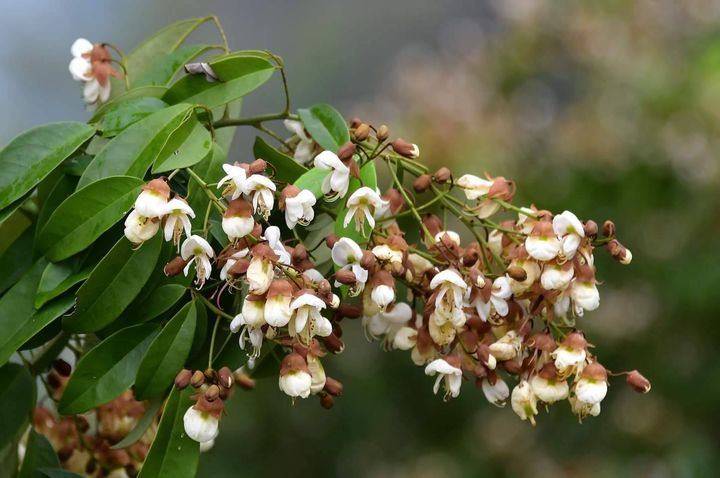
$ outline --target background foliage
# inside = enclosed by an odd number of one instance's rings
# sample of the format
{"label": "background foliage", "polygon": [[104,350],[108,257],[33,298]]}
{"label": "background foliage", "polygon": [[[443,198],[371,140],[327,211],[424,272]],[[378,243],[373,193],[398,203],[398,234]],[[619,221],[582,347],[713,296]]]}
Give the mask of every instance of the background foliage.
{"label": "background foliage", "polygon": [[[591,336],[603,344],[603,359],[611,369],[640,368],[653,382],[653,393],[640,397],[627,390],[613,390],[600,417],[578,426],[566,409],[541,416],[536,430],[517,420],[510,410],[493,411],[481,395],[466,387],[458,400],[444,404],[430,393],[426,377],[397,353],[385,354],[364,340],[359,326],[347,334],[348,354],[340,361],[327,360],[328,373],[346,382],[346,393],[329,413],[310,400],[291,407],[273,379],[259,381],[257,391],[234,396],[216,448],[202,458],[200,476],[275,475],[282,472],[300,476],[478,476],[489,475],[580,476],[702,476],[720,465],[715,417],[720,385],[715,346],[720,335],[714,290],[720,278],[718,243],[717,145],[720,61],[719,12],[713,2],[700,0],[586,3],[538,1],[470,2],[374,2],[355,2],[275,2],[271,5],[212,2],[201,7],[172,2],[172,18],[167,17],[169,2],[105,5],[80,1],[59,14],[55,4],[13,5],[5,18],[3,62],[12,65],[0,74],[12,119],[0,127],[2,142],[33,125],[67,117],[86,120],[75,84],[66,75],[67,47],[77,35],[106,39],[127,48],[169,21],[208,13],[208,7],[222,17],[232,44],[240,48],[269,48],[285,56],[295,105],[332,102],[347,116],[358,114],[366,121],[388,123],[395,132],[420,143],[424,158],[438,166],[448,162],[458,173],[488,171],[517,179],[526,198],[553,210],[567,204],[582,217],[613,218],[634,257],[633,266],[621,269],[600,263],[603,307],[583,321]],[[252,143],[238,137],[231,158],[250,160]],[[272,111],[260,93],[244,110]],[[0,237],[0,251],[15,238]]]}

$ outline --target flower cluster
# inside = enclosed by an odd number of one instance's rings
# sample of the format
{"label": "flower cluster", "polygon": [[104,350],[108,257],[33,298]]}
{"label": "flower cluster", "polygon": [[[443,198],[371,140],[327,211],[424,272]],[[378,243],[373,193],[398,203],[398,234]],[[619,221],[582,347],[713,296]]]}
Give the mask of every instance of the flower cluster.
{"label": "flower cluster", "polygon": [[108,101],[111,91],[110,77],[122,78],[122,74],[111,65],[113,60],[105,44],[93,44],[85,38],[79,38],[71,45],[71,53],[73,57],[69,65],[69,70],[74,80],[82,82],[83,86],[83,98],[86,104],[91,105]]}

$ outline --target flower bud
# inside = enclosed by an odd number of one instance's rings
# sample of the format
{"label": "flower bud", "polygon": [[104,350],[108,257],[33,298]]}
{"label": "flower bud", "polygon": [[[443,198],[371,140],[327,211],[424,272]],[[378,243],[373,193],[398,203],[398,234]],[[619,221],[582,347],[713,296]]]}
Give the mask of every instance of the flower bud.
{"label": "flower bud", "polygon": [[355,129],[361,125],[362,124],[362,120],[358,117],[356,116],[351,119],[349,124],[350,126],[350,128]]}
{"label": "flower bud", "polygon": [[363,314],[363,309],[361,305],[357,304],[342,303],[337,309],[336,314],[335,313],[336,318],[346,318],[353,319],[360,318]]}
{"label": "flower bud", "polygon": [[205,399],[210,402],[214,401],[215,400],[219,397],[220,393],[220,389],[217,385],[213,384],[208,387],[204,394]]}
{"label": "flower bud", "polygon": [[202,371],[196,370],[193,374],[190,381],[190,386],[191,384],[194,388],[198,388],[201,386],[205,383],[205,376]]}
{"label": "flower bud", "polygon": [[267,167],[267,163],[265,160],[261,159],[256,159],[256,160],[251,163],[250,162],[249,169],[250,173],[254,174],[258,174],[263,172],[265,171]]}
{"label": "flower bud", "polygon": [[321,394],[320,395],[320,402],[321,406],[325,409],[331,409],[334,405],[334,399],[332,395],[325,393]]}
{"label": "flower bud", "polygon": [[187,261],[182,258],[181,256],[177,256],[165,265],[164,270],[165,275],[169,277],[173,277],[178,275],[183,272],[183,270],[187,264]]}
{"label": "flower bud", "polygon": [[606,246],[611,256],[618,262],[624,265],[628,265],[632,259],[632,253],[626,248],[618,241],[616,239],[612,239]]}
{"label": "flower bud", "polygon": [[371,269],[375,265],[376,261],[376,256],[370,251],[364,249],[362,257],[359,262],[360,266],[367,270]]}
{"label": "flower bud", "polygon": [[255,388],[256,384],[255,380],[243,372],[241,371],[236,371],[233,375],[234,379],[234,383],[241,388],[245,390],[252,390]]}
{"label": "flower bud", "polygon": [[415,192],[420,193],[427,191],[431,187],[432,179],[429,174],[423,174],[416,179],[413,185]]}
{"label": "flower bud", "polygon": [[377,130],[376,136],[378,140],[378,141],[382,142],[386,140],[389,136],[389,127],[383,124]]}
{"label": "flower bud", "polygon": [[615,224],[611,221],[610,220],[606,220],[603,225],[603,235],[606,237],[614,237],[616,233],[616,228]]}
{"label": "flower bud", "polygon": [[284,357],[281,363],[279,382],[279,388],[290,397],[297,397],[306,398],[310,395],[312,382],[312,378],[306,361],[301,355],[296,352],[292,352]]}
{"label": "flower bud", "polygon": [[598,226],[596,222],[591,220],[589,220],[585,222],[584,227],[584,232],[587,237],[593,237],[597,236],[598,232]]}
{"label": "flower bud", "polygon": [[332,333],[328,336],[322,338],[324,344],[328,351],[334,354],[338,354],[342,352],[345,346],[343,341],[334,333]]}
{"label": "flower bud", "polygon": [[332,249],[335,244],[338,240],[338,238],[336,234],[330,234],[325,238],[325,242],[328,248]]}
{"label": "flower bud", "polygon": [[445,167],[442,167],[436,171],[433,175],[433,180],[440,184],[444,184],[451,178],[452,174],[449,168]]}
{"label": "flower bud", "polygon": [[510,266],[506,271],[508,276],[513,279],[519,282],[524,282],[527,278],[527,273],[525,269],[521,267],[515,266]]}
{"label": "flower bud", "polygon": [[364,141],[368,138],[370,131],[369,125],[365,123],[362,123],[356,127],[353,135],[355,140],[360,142]]}
{"label": "flower bud", "polygon": [[65,377],[69,377],[72,371],[72,368],[69,363],[62,359],[58,358],[53,363],[53,368],[60,376]]}
{"label": "flower bud", "polygon": [[218,382],[220,386],[226,389],[232,388],[233,384],[233,376],[232,372],[229,367],[222,367],[218,372]]}
{"label": "flower bud", "polygon": [[335,277],[336,281],[342,284],[347,285],[354,285],[357,281],[356,275],[350,270],[344,269],[336,272]]}
{"label": "flower bud", "polygon": [[351,159],[356,150],[357,146],[349,141],[343,145],[338,149],[337,154],[338,158],[343,161]]}
{"label": "flower bud", "polygon": [[175,385],[178,389],[182,390],[186,388],[190,385],[191,380],[192,376],[192,372],[187,369],[182,369],[177,375],[175,379]]}
{"label": "flower bud", "polygon": [[626,381],[636,392],[641,393],[648,393],[651,389],[651,384],[649,380],[645,377],[637,370],[633,370],[627,374]]}
{"label": "flower bud", "polygon": [[328,376],[326,379],[324,390],[330,394],[334,396],[338,396],[342,394],[343,390],[343,384],[339,381],[333,378]]}
{"label": "flower bud", "polygon": [[420,152],[418,147],[416,144],[410,143],[400,138],[399,138],[392,142],[392,147],[395,152],[400,155],[407,158],[411,159],[415,159],[419,157]]}

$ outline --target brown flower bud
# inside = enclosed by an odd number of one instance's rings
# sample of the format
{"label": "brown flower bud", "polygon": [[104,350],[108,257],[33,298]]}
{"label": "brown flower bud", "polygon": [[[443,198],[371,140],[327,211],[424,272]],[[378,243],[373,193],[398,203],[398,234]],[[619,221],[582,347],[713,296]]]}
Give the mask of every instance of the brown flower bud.
{"label": "brown flower bud", "polygon": [[363,314],[363,307],[359,304],[341,303],[336,312],[336,317],[341,318],[346,318],[353,319],[360,318]]}
{"label": "brown flower bud", "polygon": [[466,267],[470,267],[474,265],[478,261],[481,256],[481,250],[479,245],[477,242],[473,242],[466,247],[463,252],[463,265]]}
{"label": "brown flower bud", "polygon": [[603,235],[606,237],[614,237],[616,233],[616,228],[615,224],[611,221],[610,220],[606,220],[603,225]]}
{"label": "brown flower bud", "polygon": [[331,286],[328,280],[326,279],[322,279],[318,284],[318,292],[322,294],[327,294],[331,292]]}
{"label": "brown flower bud", "polygon": [[440,218],[433,214],[429,213],[424,215],[422,219],[423,224],[433,238],[440,232],[443,230],[443,224]]}
{"label": "brown flower bud", "polygon": [[343,384],[339,381],[331,377],[327,376],[324,388],[325,391],[334,396],[340,396],[343,391]]}
{"label": "brown flower bud", "polygon": [[521,267],[516,266],[512,266],[507,268],[506,272],[509,277],[519,282],[524,282],[527,278],[527,272]]}
{"label": "brown flower bud", "polygon": [[63,385],[62,381],[57,373],[50,373],[47,377],[47,381],[49,386],[54,390],[60,389]]}
{"label": "brown flower bud", "polygon": [[369,124],[363,123],[356,127],[353,135],[355,140],[359,142],[365,141],[368,137],[370,132]]}
{"label": "brown flower bud", "polygon": [[611,239],[608,243],[606,247],[611,256],[618,262],[622,264],[626,265],[630,263],[632,259],[632,255],[630,251],[626,248],[618,241],[615,239]]}
{"label": "brown flower bud", "polygon": [[69,363],[62,359],[59,358],[54,361],[52,365],[54,370],[62,377],[69,377],[72,371],[72,368]]}
{"label": "brown flower bud", "polygon": [[211,402],[215,400],[219,397],[220,393],[220,388],[216,385],[214,384],[209,386],[205,392],[204,396],[207,401]]}
{"label": "brown flower bud", "polygon": [[473,353],[477,350],[478,346],[478,337],[476,333],[472,329],[468,329],[460,334],[460,339],[464,349],[469,353]]}
{"label": "brown flower bud", "polygon": [[554,338],[550,334],[546,333],[536,334],[532,339],[535,348],[544,352],[552,352],[557,348],[557,344]]}
{"label": "brown flower bud", "polygon": [[442,167],[436,171],[433,175],[432,179],[438,183],[443,184],[447,182],[451,178],[452,174],[449,168],[446,167]]}
{"label": "brown flower bud", "polygon": [[607,381],[607,372],[605,368],[598,362],[592,362],[587,365],[583,370],[581,374],[582,377],[585,378],[600,381]]}
{"label": "brown flower bud", "polygon": [[558,371],[556,367],[553,362],[547,362],[542,368],[538,374],[542,378],[549,380],[556,380],[558,377]]}
{"label": "brown flower bud", "polygon": [[246,374],[242,372],[236,372],[234,375],[234,380],[235,384],[245,390],[251,390],[255,388],[256,384],[255,380]]}
{"label": "brown flower bud", "polygon": [[592,237],[590,238],[597,236],[598,232],[598,226],[596,222],[592,220],[589,220],[585,222],[584,227],[584,232],[587,237]]}
{"label": "brown flower bud", "polygon": [[396,277],[404,277],[406,268],[400,263],[395,262],[391,264],[390,269],[391,274]]}
{"label": "brown flower bud", "polygon": [[357,146],[349,141],[343,145],[338,149],[337,154],[338,158],[344,161],[352,158],[355,153]]}
{"label": "brown flower bud", "polygon": [[190,384],[192,376],[192,372],[187,369],[182,369],[177,375],[175,379],[175,385],[178,389],[182,390],[188,387]]}
{"label": "brown flower bud", "polygon": [[196,370],[192,375],[190,382],[190,385],[194,387],[194,388],[198,388],[204,384],[205,382],[205,376],[203,372],[198,370]]}
{"label": "brown flower bud", "polygon": [[335,244],[338,240],[338,238],[336,234],[330,234],[325,238],[325,242],[328,248],[332,249]]}
{"label": "brown flower bud", "polygon": [[68,445],[63,447],[57,452],[59,458],[61,462],[65,462],[71,457],[74,452],[74,447]]}
{"label": "brown flower bud", "polygon": [[334,354],[338,354],[342,352],[345,346],[343,341],[335,333],[331,333],[330,335],[322,339],[324,344],[328,351]]}
{"label": "brown flower bud", "polygon": [[648,393],[651,389],[651,382],[638,371],[637,370],[633,370],[627,374],[626,381],[636,392],[641,393]]}
{"label": "brown flower bud", "polygon": [[320,394],[320,402],[321,406],[325,409],[331,409],[334,405],[334,399],[332,395],[325,393],[324,394]]}
{"label": "brown flower bud", "polygon": [[218,381],[219,385],[227,389],[231,388],[233,384],[233,374],[230,368],[225,366],[221,368],[218,372]]}
{"label": "brown flower bud", "polygon": [[377,130],[376,136],[378,140],[378,141],[382,142],[386,140],[389,136],[389,127],[383,124]]}
{"label": "brown flower bud", "polygon": [[355,129],[362,124],[362,120],[358,117],[356,116],[351,119],[349,124],[350,128]]}
{"label": "brown flower bud", "polygon": [[183,270],[187,264],[187,262],[181,256],[177,256],[165,265],[164,270],[165,275],[169,277],[173,277],[179,275]]}
{"label": "brown flower bud", "polygon": [[355,275],[351,270],[344,269],[336,272],[335,275],[335,280],[342,284],[348,285],[352,285],[356,283],[357,279]]}
{"label": "brown flower bud", "polygon": [[503,369],[507,371],[508,373],[516,375],[520,373],[522,370],[522,368],[521,364],[516,361],[512,360],[507,360],[509,361],[500,362],[501,365]]}
{"label": "brown flower bud", "polygon": [[293,248],[291,256],[294,262],[298,262],[302,261],[308,257],[308,252],[305,246],[301,242]]}
{"label": "brown flower bud", "polygon": [[402,156],[410,159],[414,159],[418,158],[420,153],[419,149],[417,145],[406,141],[401,138],[399,138],[392,142],[392,147],[394,151],[398,154]]}
{"label": "brown flower bud", "polygon": [[359,262],[360,266],[364,268],[369,270],[374,266],[376,262],[376,258],[374,254],[370,251],[364,249],[362,257]]}
{"label": "brown flower bud", "polygon": [[432,178],[427,174],[423,174],[417,178],[414,182],[413,187],[416,193],[421,193],[426,191],[431,188]]}
{"label": "brown flower bud", "polygon": [[575,350],[581,350],[587,348],[587,341],[583,335],[579,332],[573,332],[568,335],[565,338],[562,342],[562,345],[571,348]]}
{"label": "brown flower bud", "polygon": [[265,171],[267,167],[267,163],[265,160],[261,159],[256,159],[256,160],[250,163],[249,168],[250,173],[254,174],[258,174],[263,172]]}

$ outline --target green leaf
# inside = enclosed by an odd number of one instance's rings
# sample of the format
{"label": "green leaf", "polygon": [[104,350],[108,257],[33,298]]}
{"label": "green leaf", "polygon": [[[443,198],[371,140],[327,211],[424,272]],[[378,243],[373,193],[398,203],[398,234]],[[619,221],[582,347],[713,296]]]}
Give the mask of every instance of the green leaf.
{"label": "green leaf", "polygon": [[102,132],[102,137],[113,137],[117,135],[133,124],[143,119],[151,114],[166,108],[168,105],[160,99],[153,97],[138,97],[114,104],[108,108],[97,125],[98,129]]}
{"label": "green leaf", "polygon": [[90,274],[93,268],[92,266],[87,267],[77,272],[75,265],[69,262],[51,263],[47,264],[39,283],[36,294],[34,304],[35,308],[39,308],[52,299],[60,295],[78,283],[86,279]]}
{"label": "green leaf", "polygon": [[38,310],[34,308],[35,294],[43,271],[47,263],[44,259],[39,259],[7,293],[0,300],[0,348],[0,364],[4,364],[17,349],[38,332],[69,309],[74,304],[71,296],[59,298]]}
{"label": "green leaf", "polygon": [[298,178],[294,184],[300,189],[306,189],[311,191],[317,199],[321,198],[324,195],[321,188],[324,180],[330,173],[330,171],[323,170],[316,168],[312,168]]}
{"label": "green leaf", "polygon": [[174,305],[184,296],[187,291],[185,286],[177,284],[167,284],[157,287],[152,294],[143,301],[138,306],[133,308],[133,318],[136,323],[146,322],[159,316],[170,309]]}
{"label": "green leaf", "polygon": [[216,82],[208,82],[204,75],[186,75],[173,84],[162,99],[171,104],[183,102],[200,104],[213,108],[245,96],[259,87],[270,79],[275,68],[271,62],[258,56],[235,53],[221,56],[209,61],[210,65],[220,80]]}
{"label": "green leaf", "polygon": [[186,304],[166,325],[150,346],[139,367],[135,385],[136,398],[141,400],[160,397],[172,384],[174,378],[182,368],[190,352],[195,332],[196,322],[196,312],[193,301]]}
{"label": "green leaf", "polygon": [[[218,118],[224,116],[224,115],[230,118],[235,118],[239,117],[241,112],[243,99],[239,98],[219,107],[218,107],[213,110],[213,117]],[[221,146],[224,151],[229,151],[233,141],[237,128],[238,127],[225,127],[215,131],[215,143]]]}
{"label": "green leaf", "polygon": [[34,228],[28,228],[22,234],[0,257],[0,271],[5,271],[0,277],[0,294],[15,284],[18,280],[32,265],[32,252],[33,246]]}
{"label": "green leaf", "polygon": [[154,421],[161,406],[163,401],[160,398],[149,401],[148,408],[136,425],[121,441],[110,447],[112,449],[116,450],[126,448],[141,439],[147,430]]}
{"label": "green leaf", "polygon": [[0,382],[2,386],[0,390],[0,431],[0,449],[13,442],[21,436],[30,420],[35,403],[34,392],[34,380],[26,368],[18,364],[10,363],[0,367]]}
{"label": "green leaf", "polygon": [[196,326],[195,335],[190,353],[190,357],[195,357],[203,348],[205,344],[205,340],[207,336],[208,326],[207,307],[199,300],[193,299],[195,306],[197,319],[196,320]]}
{"label": "green leaf", "polygon": [[132,206],[140,191],[143,181],[136,178],[125,176],[115,176],[102,179],[79,190],[62,202],[53,213],[38,236],[38,250],[42,252],[52,261],[60,261],[81,251],[90,245],[99,237],[121,219]]}
{"label": "green leaf", "polygon": [[275,179],[285,182],[292,183],[297,180],[300,176],[308,171],[306,167],[296,162],[293,158],[271,146],[262,137],[256,137],[253,147],[254,158],[264,159],[274,167],[275,173]]}
{"label": "green leaf", "polygon": [[147,457],[138,478],[182,478],[195,476],[199,460],[199,444],[187,436],[184,430],[183,417],[188,408],[195,404],[190,398],[193,392],[193,388],[189,387],[182,391],[173,388],[165,405],[157,434],[152,444]]}
{"label": "green leaf", "polygon": [[212,144],[212,138],[210,132],[193,116],[187,123],[187,125],[183,125],[183,130],[176,132],[166,146],[166,150],[159,156],[154,165],[152,170],[153,174],[169,171],[176,169],[190,167],[198,163],[208,156],[211,150]]}
{"label": "green leaf", "polygon": [[77,364],[58,405],[58,411],[64,415],[76,414],[85,412],[114,399],[130,387],[134,382],[138,367],[145,352],[156,334],[157,328],[154,324],[141,324],[121,330],[107,338],[85,354]]}
{"label": "green leaf", "polygon": [[[362,247],[367,243],[372,229],[366,219],[363,226],[364,230],[362,233],[356,230],[354,219],[351,219],[346,228],[343,224],[347,213],[347,208],[345,205],[339,210],[335,225],[335,234],[339,237],[346,237],[350,238],[356,242]],[[361,181],[356,178],[351,179],[346,199],[361,186],[366,186],[374,190],[377,188],[377,175],[374,161],[370,161],[363,166],[360,170]]]}
{"label": "green leaf", "polygon": [[4,208],[27,193],[84,143],[94,135],[96,129],[84,123],[74,122],[65,122],[61,123],[53,123],[37,127],[27,131],[14,138],[0,153],[0,209]]}
{"label": "green leaf", "polygon": [[74,314],[63,319],[63,329],[74,332],[89,332],[96,331],[109,324],[121,314],[139,293],[152,273],[158,259],[162,244],[162,233],[157,235],[137,249],[123,236],[95,268],[77,292],[77,304]]}
{"label": "green leaf", "polygon": [[33,429],[31,429],[28,438],[25,455],[18,478],[44,478],[45,474],[39,470],[42,468],[60,468],[61,466],[58,456],[50,443],[46,437],[38,433]]}
{"label": "green leaf", "polygon": [[100,106],[95,112],[88,122],[92,124],[101,120],[104,115],[110,110],[125,102],[145,97],[160,98],[164,95],[167,90],[167,88],[163,86],[146,86],[142,87],[134,88],[118,95]]}
{"label": "green leaf", "polygon": [[193,107],[186,104],[179,104],[156,112],[132,125],[110,141],[102,148],[88,166],[80,179],[78,186],[80,188],[105,177],[117,175],[124,175],[142,178],[152,163],[158,158],[170,136],[178,127],[190,117]]}
{"label": "green leaf", "polygon": [[333,152],[337,152],[339,148],[350,140],[350,135],[346,122],[340,113],[330,105],[326,104],[319,104],[306,109],[299,109],[298,113],[305,128],[314,140],[322,147]]}
{"label": "green leaf", "polygon": [[0,211],[0,226],[17,211],[30,199],[32,198],[34,191],[31,190],[15,201]]}
{"label": "green leaf", "polygon": [[40,232],[45,225],[52,214],[62,202],[66,199],[75,191],[78,179],[62,173],[58,178],[56,182],[53,186],[42,204],[36,223],[36,235]]}
{"label": "green leaf", "polygon": [[142,80],[154,70],[159,59],[170,53],[176,51],[189,35],[202,24],[212,19],[212,17],[203,17],[184,20],[174,23],[164,28],[145,40],[134,50],[128,56],[128,80],[132,88],[144,84]]}
{"label": "green leaf", "polygon": [[163,56],[155,59],[144,72],[141,77],[132,80],[133,87],[140,85],[159,85],[163,86],[167,85],[182,68],[187,63],[191,61],[195,58],[208,51],[219,48],[219,46],[198,44],[200,45],[190,45],[179,47],[174,51]]}
{"label": "green leaf", "polygon": [[51,478],[83,478],[83,476],[60,468],[42,468],[38,470],[46,477]]}

